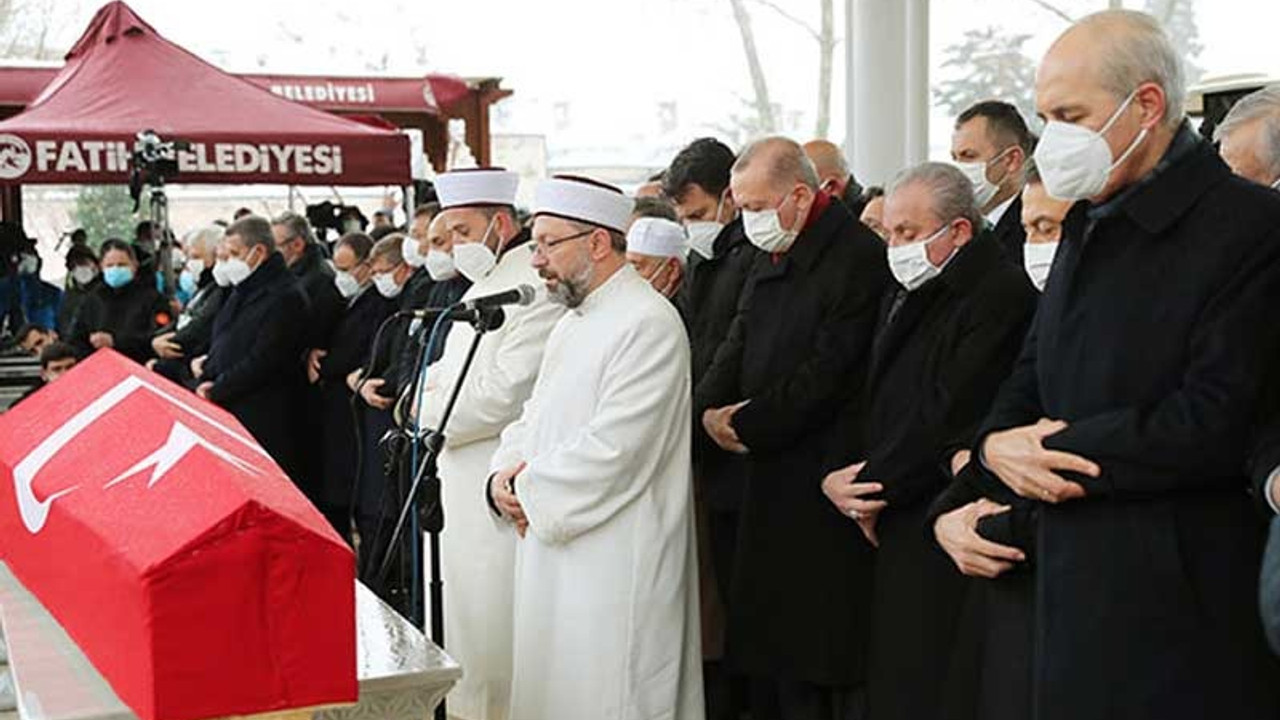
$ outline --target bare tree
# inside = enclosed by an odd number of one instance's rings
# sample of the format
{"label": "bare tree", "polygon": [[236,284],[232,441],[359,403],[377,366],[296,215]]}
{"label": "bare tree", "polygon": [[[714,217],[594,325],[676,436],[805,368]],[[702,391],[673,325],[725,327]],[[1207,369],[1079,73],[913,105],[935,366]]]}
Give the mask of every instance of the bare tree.
{"label": "bare tree", "polygon": [[729,0],[742,41],[754,92],[758,126],[765,134],[775,132],[776,125],[767,82],[756,45],[750,15],[746,8],[743,0]]}

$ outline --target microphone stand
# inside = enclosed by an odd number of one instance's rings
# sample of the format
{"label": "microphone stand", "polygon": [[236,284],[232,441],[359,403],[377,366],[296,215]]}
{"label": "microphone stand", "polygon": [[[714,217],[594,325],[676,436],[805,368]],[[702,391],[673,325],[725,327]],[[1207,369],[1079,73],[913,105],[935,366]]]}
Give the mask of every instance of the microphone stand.
{"label": "microphone stand", "polygon": [[[420,529],[409,538],[412,557],[421,558],[423,530],[428,535],[432,578],[429,589],[431,602],[431,638],[439,647],[445,648],[442,570],[440,536],[444,528],[444,509],[441,500],[441,486],[438,474],[438,458],[446,441],[445,431],[482,338],[486,332],[501,328],[506,315],[500,307],[478,309],[470,320],[475,332],[460,372],[452,387],[449,399],[441,416],[439,428],[423,433],[416,430],[409,440],[423,452],[415,472],[378,573],[379,578],[384,578],[392,562],[396,548],[411,510]],[[414,603],[412,620],[422,629],[424,612],[420,601]],[[422,586],[422,562],[415,562],[412,573],[415,587]],[[414,371],[420,382],[422,367],[431,360],[424,353]],[[446,720],[445,704],[443,700],[435,713],[436,720]]]}

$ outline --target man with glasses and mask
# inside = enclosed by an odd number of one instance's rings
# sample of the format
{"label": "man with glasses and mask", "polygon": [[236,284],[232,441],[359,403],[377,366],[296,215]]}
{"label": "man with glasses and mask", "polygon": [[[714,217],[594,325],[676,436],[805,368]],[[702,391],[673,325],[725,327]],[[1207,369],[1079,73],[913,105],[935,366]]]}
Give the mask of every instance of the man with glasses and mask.
{"label": "man with glasses and mask", "polygon": [[580,178],[559,177],[541,182],[536,193],[533,262],[554,301],[568,309],[550,334],[536,384],[518,420],[506,428],[491,465],[488,500],[517,533],[514,594],[514,654],[511,717],[523,720],[559,720],[563,718],[647,717],[692,720],[703,718],[694,529],[691,503],[689,351],[679,316],[626,262],[624,230],[634,203],[615,188]]}
{"label": "man with glasses and mask", "polygon": [[226,261],[219,260],[232,287],[214,322],[208,354],[194,359],[191,368],[199,396],[225,407],[249,430],[288,475],[298,481],[298,454],[293,376],[301,372],[300,361],[306,327],[307,298],[277,249],[269,221],[250,214],[228,227],[224,241]]}
{"label": "man with glasses and mask", "polygon": [[1082,19],[1056,39],[1039,66],[1036,83],[1037,110],[1049,121],[1035,152],[1036,166],[1051,197],[1088,202],[1083,231],[1066,233],[1019,360],[978,435],[974,461],[1013,492],[1040,505],[1035,566],[1036,613],[1031,642],[1032,691],[1028,715],[1045,720],[1088,718],[1275,718],[1280,710],[1280,676],[1266,647],[1257,611],[1258,573],[1265,528],[1249,497],[1245,470],[1252,431],[1280,333],[1272,319],[1280,281],[1280,196],[1234,175],[1211,146],[1183,119],[1184,81],[1178,54],[1155,18],[1132,11],[1107,11]]}
{"label": "man with glasses and mask", "polygon": [[[746,147],[732,168],[731,187],[749,239],[760,251],[741,309],[712,365],[695,389],[695,402],[706,435],[723,450],[744,456],[747,473],[729,602],[726,654],[732,668],[752,677],[753,716],[795,719],[857,717],[866,665],[862,648],[870,598],[867,581],[873,550],[856,526],[827,503],[820,488],[823,477],[838,466],[825,456],[838,446],[842,453],[859,450],[836,423],[861,401],[879,303],[890,281],[884,242],[820,189],[817,174],[798,143],[774,136]],[[782,709],[766,706],[773,695]]]}
{"label": "man with glasses and mask", "polygon": [[1222,158],[1236,174],[1254,182],[1275,189],[1280,188],[1280,84],[1257,91],[1238,100],[1214,131],[1214,140],[1219,143]]}
{"label": "man with glasses and mask", "polygon": [[[489,466],[503,429],[517,419],[532,390],[547,339],[564,310],[541,294],[528,306],[504,306],[505,322],[482,339],[445,430],[446,444],[437,461],[447,522],[442,537],[442,571],[445,590],[445,632],[451,653],[468,671],[449,696],[449,715],[468,720],[499,720],[507,717],[511,681],[512,595],[516,536],[512,529],[496,525],[479,499],[490,473]],[[498,168],[446,172],[435,180],[442,213],[439,219],[451,241],[456,270],[472,282],[461,301],[507,291],[523,284],[538,288],[541,283],[533,264],[534,247],[529,232],[516,221],[514,205],[520,176]],[[431,367],[422,394],[409,397],[420,427],[436,429],[473,344],[476,332],[470,324],[457,322],[444,343],[443,354]]]}
{"label": "man with glasses and mask", "polygon": [[869,366],[866,403],[855,410],[848,426],[862,435],[842,462],[853,463],[827,475],[821,487],[834,506],[878,548],[871,590],[873,601],[869,631],[869,718],[940,718],[947,703],[965,698],[955,696],[967,647],[955,641],[968,589],[962,577],[929,540],[928,506],[950,481],[958,453],[964,453],[1016,357],[1035,306],[1035,294],[1020,269],[1005,260],[993,236],[984,229],[969,180],[956,167],[940,163],[926,163],[902,172],[888,189],[885,201],[889,268],[898,282],[885,293]]}
{"label": "man with glasses and mask", "polygon": [[979,208],[1009,260],[1021,266],[1025,238],[1022,231],[1020,194],[1025,182],[1025,170],[1036,141],[1016,107],[1006,102],[989,100],[978,103],[962,112],[956,120],[951,149],[952,159],[971,181]]}

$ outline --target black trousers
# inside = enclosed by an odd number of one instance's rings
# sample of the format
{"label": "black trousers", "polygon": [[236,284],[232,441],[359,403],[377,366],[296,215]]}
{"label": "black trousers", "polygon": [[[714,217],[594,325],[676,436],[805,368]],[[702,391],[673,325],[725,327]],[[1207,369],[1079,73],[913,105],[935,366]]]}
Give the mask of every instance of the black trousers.
{"label": "black trousers", "polygon": [[801,681],[754,677],[750,680],[751,709],[751,720],[867,720],[867,709],[865,690],[858,688],[823,686]]}

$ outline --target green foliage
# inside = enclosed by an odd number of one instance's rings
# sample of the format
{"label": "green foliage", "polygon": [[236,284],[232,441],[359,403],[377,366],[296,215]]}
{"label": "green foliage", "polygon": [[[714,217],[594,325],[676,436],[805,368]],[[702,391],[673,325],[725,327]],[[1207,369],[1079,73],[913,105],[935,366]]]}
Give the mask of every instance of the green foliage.
{"label": "green foliage", "polygon": [[75,225],[86,230],[92,247],[97,248],[103,240],[113,237],[129,240],[133,238],[134,217],[132,212],[133,204],[127,187],[122,185],[93,185],[82,187],[77,197],[73,216]]}

